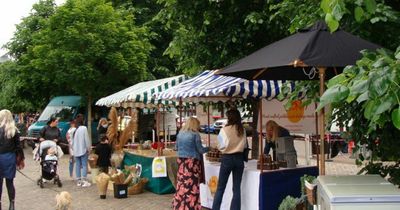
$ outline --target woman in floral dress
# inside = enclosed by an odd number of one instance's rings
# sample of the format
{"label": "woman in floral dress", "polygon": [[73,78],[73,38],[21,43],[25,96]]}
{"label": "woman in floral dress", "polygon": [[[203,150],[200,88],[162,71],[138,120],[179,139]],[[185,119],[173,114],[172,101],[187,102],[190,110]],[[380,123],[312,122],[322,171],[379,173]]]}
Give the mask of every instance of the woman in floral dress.
{"label": "woman in floral dress", "polygon": [[176,192],[173,201],[173,209],[180,210],[180,209],[187,210],[201,210],[200,197],[200,187],[199,187],[202,174],[202,155],[208,151],[209,147],[203,147],[201,141],[199,131],[200,123],[198,119],[193,117],[190,117],[181,130],[177,137],[176,147],[178,151],[178,157],[177,161],[178,165],[177,181]]}

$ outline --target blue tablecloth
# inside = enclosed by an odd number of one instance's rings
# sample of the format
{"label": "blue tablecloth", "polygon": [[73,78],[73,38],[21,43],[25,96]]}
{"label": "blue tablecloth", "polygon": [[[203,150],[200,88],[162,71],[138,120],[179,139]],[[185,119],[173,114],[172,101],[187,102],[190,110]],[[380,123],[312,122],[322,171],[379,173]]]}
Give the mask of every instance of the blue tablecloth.
{"label": "blue tablecloth", "polygon": [[318,168],[314,166],[312,167],[301,167],[290,169],[267,171],[261,173],[260,177],[259,200],[259,210],[277,210],[280,204],[285,197],[289,195],[295,197],[300,197],[301,193],[301,187],[300,178],[305,174],[316,176],[318,176]]}

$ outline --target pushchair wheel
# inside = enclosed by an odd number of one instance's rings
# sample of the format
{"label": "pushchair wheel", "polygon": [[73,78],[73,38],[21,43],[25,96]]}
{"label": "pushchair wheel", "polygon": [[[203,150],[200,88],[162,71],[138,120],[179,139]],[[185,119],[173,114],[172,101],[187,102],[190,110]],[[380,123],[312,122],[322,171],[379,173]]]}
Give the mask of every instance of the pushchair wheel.
{"label": "pushchair wheel", "polygon": [[60,180],[58,180],[57,183],[58,187],[62,188],[60,187],[62,187],[62,184]]}
{"label": "pushchair wheel", "polygon": [[41,188],[45,187],[44,186],[43,181],[41,178],[37,181],[37,183],[40,187]]}

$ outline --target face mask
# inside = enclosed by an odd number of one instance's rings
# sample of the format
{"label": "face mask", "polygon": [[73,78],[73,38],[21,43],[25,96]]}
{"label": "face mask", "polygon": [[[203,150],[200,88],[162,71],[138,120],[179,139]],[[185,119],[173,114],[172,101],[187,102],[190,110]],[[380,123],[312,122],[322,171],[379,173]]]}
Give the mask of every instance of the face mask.
{"label": "face mask", "polygon": [[107,128],[109,126],[107,125],[102,125],[103,128]]}

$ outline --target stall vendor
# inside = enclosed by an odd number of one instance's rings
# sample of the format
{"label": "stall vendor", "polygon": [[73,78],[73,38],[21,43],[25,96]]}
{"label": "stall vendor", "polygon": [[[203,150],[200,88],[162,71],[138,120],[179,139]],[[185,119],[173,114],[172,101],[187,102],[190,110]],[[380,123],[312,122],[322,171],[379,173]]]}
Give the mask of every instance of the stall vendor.
{"label": "stall vendor", "polygon": [[269,120],[266,124],[266,143],[264,149],[264,154],[267,155],[270,153],[271,147],[273,150],[273,159],[276,160],[275,143],[276,139],[280,137],[285,137],[290,136],[290,134],[288,130],[283,127],[279,126],[275,121],[271,120]]}

